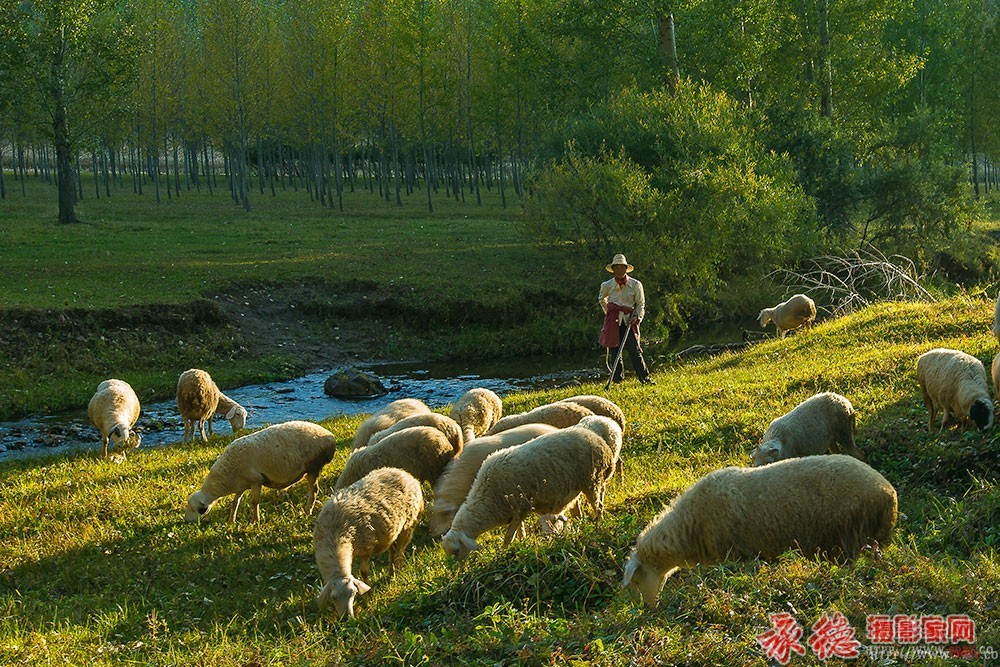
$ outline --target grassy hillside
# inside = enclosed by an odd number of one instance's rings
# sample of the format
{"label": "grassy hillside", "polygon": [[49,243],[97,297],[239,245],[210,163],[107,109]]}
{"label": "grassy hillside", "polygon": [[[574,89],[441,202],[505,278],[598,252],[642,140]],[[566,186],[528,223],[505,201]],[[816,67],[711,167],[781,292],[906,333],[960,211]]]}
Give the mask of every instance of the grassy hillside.
{"label": "grassy hillside", "polygon": [[[958,347],[988,362],[998,347],[987,331],[992,303],[958,299],[934,305],[884,304],[784,340],[662,371],[651,389],[629,381],[608,393],[627,413],[624,477],[611,484],[604,522],[580,521],[558,538],[529,537],[506,550],[498,533],[482,536],[486,548],[461,565],[449,561],[423,528],[418,529],[404,566],[389,578],[381,558],[373,564],[372,591],[358,602],[358,619],[339,622],[316,611],[313,601],[320,584],[312,553],[312,518],[301,514],[304,489],[263,493],[261,524],[227,524],[220,506],[202,524],[184,524],[181,509],[227,441],[218,437],[206,447],[169,447],[137,452],[124,464],[109,464],[88,455],[3,465],[0,480],[0,664],[289,665],[315,664],[766,665],[754,638],[769,628],[769,614],[789,612],[807,629],[825,613],[842,612],[866,646],[865,623],[868,614],[967,615],[977,623],[976,649],[999,648],[1000,530],[1000,436],[952,430],[930,436],[914,373],[915,357],[935,345]],[[639,609],[619,591],[623,563],[639,530],[667,502],[699,477],[724,465],[742,464],[769,421],[810,395],[827,389],[844,393],[859,411],[858,444],[899,492],[900,520],[895,538],[878,557],[866,552],[853,564],[838,566],[789,553],[775,562],[727,563],[684,570],[668,581],[656,610]],[[344,445],[320,485],[328,495],[360,417],[326,423]],[[505,412],[513,413],[568,394],[563,390],[505,397]],[[812,654],[792,657],[792,664],[819,664]],[[590,384],[573,393],[602,393],[602,386]],[[915,664],[957,664],[922,659]]]}

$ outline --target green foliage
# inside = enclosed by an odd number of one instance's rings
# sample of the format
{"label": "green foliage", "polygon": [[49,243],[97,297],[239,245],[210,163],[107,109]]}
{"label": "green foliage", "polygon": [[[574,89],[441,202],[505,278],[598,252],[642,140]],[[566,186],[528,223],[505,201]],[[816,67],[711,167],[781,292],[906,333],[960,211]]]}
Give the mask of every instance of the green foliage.
{"label": "green foliage", "polygon": [[[565,130],[565,153],[541,170],[532,183],[536,196],[524,206],[528,225],[543,238],[580,245],[596,260],[624,250],[643,269],[644,283],[678,307],[696,297],[713,296],[727,280],[766,272],[815,248],[818,227],[812,201],[795,182],[795,172],[789,160],[766,149],[759,139],[762,118],[709,87],[687,83],[678,94],[629,92],[600,107]],[[679,325],[677,311],[666,316]]]}
{"label": "green foliage", "polygon": [[[462,565],[449,560],[422,526],[417,529],[403,565],[389,576],[383,555],[373,561],[370,592],[357,601],[357,619],[340,621],[317,611],[314,602],[320,582],[312,551],[313,517],[302,514],[305,488],[262,492],[261,525],[248,524],[245,509],[235,525],[226,523],[227,498],[199,524],[183,523],[183,505],[231,437],[218,435],[203,445],[139,449],[122,464],[103,462],[92,453],[7,463],[0,467],[0,531],[4,536],[0,574],[0,663],[9,664],[177,665],[417,664],[644,665],[765,665],[756,637],[769,628],[768,614],[789,611],[805,628],[833,610],[845,614],[863,645],[868,614],[968,614],[977,624],[976,648],[1000,645],[998,527],[997,476],[1000,435],[951,428],[930,434],[914,374],[914,358],[933,346],[955,346],[988,361],[997,344],[986,331],[993,300],[962,297],[934,304],[886,303],[744,351],[663,368],[650,388],[626,381],[607,394],[625,411],[624,472],[610,484],[603,521],[574,520],[562,535],[546,538],[533,533],[507,548],[496,530],[479,538],[484,547]],[[621,569],[638,532],[671,499],[709,471],[743,463],[771,419],[817,391],[846,394],[858,412],[858,445],[898,491],[900,518],[893,541],[845,566],[806,558],[791,550],[773,562],[730,562],[686,568],[668,580],[656,609],[640,609],[620,591]],[[347,459],[349,443],[362,416],[326,421],[341,446],[319,481],[324,495]],[[577,393],[601,393],[599,383],[505,396],[505,412],[515,412]],[[811,654],[793,657],[794,664],[820,664]]]}

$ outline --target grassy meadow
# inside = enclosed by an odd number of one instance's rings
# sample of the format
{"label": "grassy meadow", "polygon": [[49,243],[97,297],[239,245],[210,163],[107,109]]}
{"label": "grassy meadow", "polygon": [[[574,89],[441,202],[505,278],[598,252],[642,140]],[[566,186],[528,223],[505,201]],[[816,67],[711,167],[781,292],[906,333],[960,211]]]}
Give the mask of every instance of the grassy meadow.
{"label": "grassy meadow", "polygon": [[[251,526],[245,513],[231,526],[222,505],[199,524],[184,524],[182,507],[228,439],[217,436],[207,445],[139,450],[117,465],[88,454],[3,464],[0,475],[0,664],[279,666],[314,665],[766,665],[755,638],[770,628],[769,615],[788,611],[806,630],[825,613],[843,613],[866,646],[865,618],[870,614],[967,615],[976,622],[976,650],[1000,649],[1000,490],[997,485],[1000,442],[997,431],[929,433],[914,370],[915,357],[936,345],[961,348],[988,362],[998,349],[988,330],[993,304],[984,298],[957,298],[934,304],[886,303],[747,350],[660,369],[648,389],[630,380],[606,393],[625,410],[624,476],[611,483],[603,522],[584,519],[552,539],[532,534],[504,550],[500,533],[482,536],[483,549],[461,565],[447,559],[423,527],[418,529],[401,570],[388,577],[384,557],[374,560],[370,593],[359,599],[356,620],[337,621],[313,605],[320,583],[312,552],[312,517],[303,515],[304,489],[263,493],[261,524]],[[773,562],[726,563],[683,570],[668,581],[656,609],[641,609],[619,590],[622,566],[639,530],[672,498],[704,474],[723,466],[744,463],[769,421],[812,394],[829,389],[845,394],[858,410],[858,445],[899,491],[900,519],[893,542],[844,566],[787,554]],[[343,446],[320,482],[327,495],[345,460],[359,416],[325,422]],[[570,394],[566,389],[505,396],[505,412],[512,413]],[[863,658],[857,664],[983,664],[983,659]],[[820,664],[809,650],[790,664]],[[575,388],[572,393],[604,393],[598,384]]]}
{"label": "grassy meadow", "polygon": [[[0,212],[0,421],[84,406],[98,383],[110,376],[128,379],[143,401],[172,397],[179,372],[194,366],[209,370],[222,388],[295,376],[308,369],[310,360],[281,344],[288,324],[334,360],[355,353],[362,361],[372,358],[478,358],[574,350],[594,340],[594,298],[602,268],[591,263],[567,268],[565,254],[526,238],[516,219],[516,206],[503,209],[496,194],[485,193],[484,206],[437,197],[433,214],[417,196],[400,207],[361,191],[345,198],[345,213],[321,206],[301,190],[255,196],[255,209],[245,213],[223,192],[188,192],[155,205],[151,193],[120,192],[97,200],[90,191],[78,208],[85,225],[57,226],[54,187],[29,179],[25,197],[12,185]],[[283,328],[259,331],[241,326],[241,319],[256,316]]]}

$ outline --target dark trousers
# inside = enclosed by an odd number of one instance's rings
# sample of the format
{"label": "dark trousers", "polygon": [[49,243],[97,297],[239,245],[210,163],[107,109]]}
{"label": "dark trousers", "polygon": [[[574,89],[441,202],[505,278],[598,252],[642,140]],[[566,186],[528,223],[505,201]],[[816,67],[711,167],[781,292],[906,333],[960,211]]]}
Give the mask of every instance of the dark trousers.
{"label": "dark trousers", "polygon": [[[630,332],[626,341],[625,336],[628,331],[628,325],[624,323],[619,323],[619,341],[625,341],[625,348],[627,352],[632,366],[638,378],[643,381],[649,378],[649,372],[642,351],[641,346],[635,335],[635,331]],[[622,381],[624,374],[624,355],[614,370],[613,381],[618,382]],[[621,345],[618,347],[610,350],[611,364],[617,358]]]}

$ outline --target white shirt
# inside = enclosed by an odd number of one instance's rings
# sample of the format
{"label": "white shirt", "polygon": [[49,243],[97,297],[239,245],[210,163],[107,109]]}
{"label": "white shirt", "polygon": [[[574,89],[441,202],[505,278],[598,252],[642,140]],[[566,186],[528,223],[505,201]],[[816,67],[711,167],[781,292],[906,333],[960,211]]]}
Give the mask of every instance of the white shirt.
{"label": "white shirt", "polygon": [[[644,316],[645,302],[643,286],[641,282],[627,275],[627,280],[624,286],[620,286],[613,277],[600,285],[598,303],[606,314],[608,302],[633,308],[633,315],[641,321]],[[619,323],[627,322],[630,316],[624,313],[619,313]]]}

